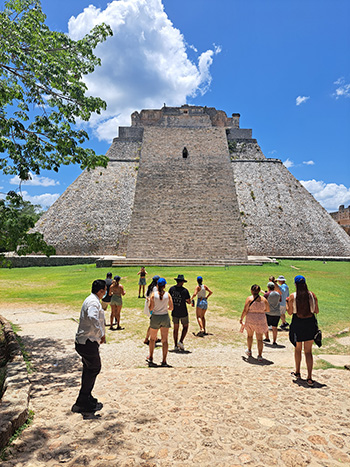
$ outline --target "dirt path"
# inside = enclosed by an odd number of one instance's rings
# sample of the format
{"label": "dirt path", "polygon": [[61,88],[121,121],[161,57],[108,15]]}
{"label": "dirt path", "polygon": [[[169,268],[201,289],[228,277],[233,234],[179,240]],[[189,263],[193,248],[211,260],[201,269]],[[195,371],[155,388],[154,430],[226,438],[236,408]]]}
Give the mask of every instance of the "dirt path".
{"label": "dirt path", "polygon": [[[69,411],[77,395],[82,367],[72,345],[77,325],[70,310],[61,310],[55,315],[31,308],[21,309],[8,308],[0,310],[2,315],[23,329],[19,332],[30,351],[36,371],[30,376],[32,383],[30,407],[35,413],[34,422],[11,447],[11,452],[2,466],[32,467],[65,465],[70,466],[246,466],[339,466],[350,465],[350,404],[349,400],[350,372],[339,370],[317,370],[314,376],[317,382],[314,388],[307,388],[304,380],[298,384],[290,376],[293,363],[293,351],[284,334],[280,339],[281,347],[277,349],[265,348],[265,361],[261,365],[253,358],[246,362],[242,337],[236,332],[232,339],[236,342],[242,340],[242,345],[219,344],[217,337],[225,327],[222,321],[212,328],[212,334],[205,342],[191,334],[187,340],[188,353],[181,354],[170,352],[168,361],[174,368],[147,368],[145,364],[146,346],[140,341],[128,338],[126,332],[114,333],[109,344],[101,346],[103,369],[97,380],[94,393],[104,404],[103,410],[95,417],[88,419]],[[154,361],[160,361],[162,349],[157,348]],[[226,327],[233,327],[230,321]]]}

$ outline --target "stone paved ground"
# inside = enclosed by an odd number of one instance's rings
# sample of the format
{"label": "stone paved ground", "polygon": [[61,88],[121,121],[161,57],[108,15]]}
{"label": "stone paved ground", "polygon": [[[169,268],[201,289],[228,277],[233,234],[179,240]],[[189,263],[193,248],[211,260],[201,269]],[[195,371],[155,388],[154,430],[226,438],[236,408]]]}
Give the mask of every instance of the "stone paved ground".
{"label": "stone paved ground", "polygon": [[[59,317],[30,308],[21,310],[8,308],[0,311],[7,319],[21,325],[21,335],[31,353],[36,370],[30,377],[32,384],[30,407],[35,413],[34,422],[11,447],[7,460],[2,463],[2,467],[81,466],[233,466],[305,466],[330,467],[350,465],[350,404],[349,399],[350,371],[332,369],[315,371],[316,387],[307,388],[305,382],[295,383],[290,375],[293,363],[293,352],[284,335],[279,341],[286,347],[277,349],[265,348],[265,362],[261,365],[253,358],[248,361],[244,358],[244,347],[218,344],[215,338],[215,326],[210,346],[201,346],[200,338],[188,337],[188,354],[170,352],[168,361],[174,368],[146,368],[144,359],[148,350],[143,344],[123,337],[126,331],[117,334],[116,342],[101,346],[103,369],[97,380],[94,393],[104,404],[104,409],[94,417],[86,419],[69,411],[78,391],[81,366],[72,344],[77,324],[68,310],[62,310]],[[155,353],[155,360],[160,362],[161,348]]]}

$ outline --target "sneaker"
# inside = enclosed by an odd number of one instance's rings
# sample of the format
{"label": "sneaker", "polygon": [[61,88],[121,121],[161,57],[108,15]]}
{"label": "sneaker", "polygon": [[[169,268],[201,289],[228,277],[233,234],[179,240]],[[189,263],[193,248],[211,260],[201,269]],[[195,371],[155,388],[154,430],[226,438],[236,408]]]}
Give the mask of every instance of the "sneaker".
{"label": "sneaker", "polygon": [[263,342],[270,343],[270,339],[266,338],[267,339],[263,339]]}
{"label": "sneaker", "polygon": [[182,351],[186,350],[185,349],[184,346],[185,345],[181,342],[178,343],[178,348]]}
{"label": "sneaker", "polygon": [[262,362],[263,361],[263,357],[259,355],[257,358],[258,362]]}
{"label": "sneaker", "polygon": [[272,326],[270,326],[272,325],[268,326],[268,330],[271,331],[272,331]]}
{"label": "sneaker", "polygon": [[286,321],[286,323],[281,324],[280,329],[284,330],[288,328],[289,326],[289,325]]}
{"label": "sneaker", "polygon": [[279,346],[278,345],[277,342],[273,342],[272,346],[275,347]]}
{"label": "sneaker", "polygon": [[247,357],[251,357],[252,355],[252,354],[251,350],[247,349],[246,348],[245,353],[247,356]]}

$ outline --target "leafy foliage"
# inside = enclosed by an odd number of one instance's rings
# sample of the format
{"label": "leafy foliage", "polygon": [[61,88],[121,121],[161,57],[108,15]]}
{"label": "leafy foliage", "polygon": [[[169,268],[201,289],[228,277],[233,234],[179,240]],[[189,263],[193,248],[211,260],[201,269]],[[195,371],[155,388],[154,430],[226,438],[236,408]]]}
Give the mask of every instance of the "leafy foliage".
{"label": "leafy foliage", "polygon": [[[100,65],[100,60],[93,52],[97,45],[113,33],[111,28],[103,24],[96,27],[81,40],[75,41],[71,39],[64,33],[52,31],[45,25],[46,17],[41,8],[40,0],[7,0],[5,4],[5,9],[0,12],[0,170],[6,175],[18,175],[21,180],[28,180],[31,172],[38,175],[42,169],[58,171],[60,165],[79,164],[83,170],[106,165],[108,160],[105,156],[97,156],[93,150],[81,147],[89,137],[84,130],[75,128],[78,121],[88,121],[93,112],[99,113],[106,108],[106,103],[99,98],[86,95],[87,88],[83,80],[84,75],[92,73],[96,66]],[[54,248],[46,245],[40,233],[26,233],[34,226],[38,216],[36,208],[11,191],[4,200],[0,200],[0,252],[14,251],[21,255],[38,252],[50,255],[55,253]]]}
{"label": "leafy foliage", "polygon": [[[54,247],[46,245],[42,234],[38,232],[28,233],[29,229],[33,228],[41,213],[38,210],[38,206],[34,206],[30,202],[26,201],[19,195],[12,191],[7,194],[6,198],[0,200],[0,253],[11,251],[15,252],[19,255],[25,255],[34,252],[36,253],[41,252],[49,256],[56,253]],[[0,257],[0,264],[5,262]]]}
{"label": "leafy foliage", "polygon": [[80,147],[88,138],[86,131],[74,128],[77,120],[87,121],[93,112],[99,113],[106,108],[106,103],[99,98],[86,95],[87,88],[82,79],[84,75],[92,73],[96,66],[100,65],[100,60],[93,52],[97,45],[112,34],[111,28],[103,24],[96,27],[81,40],[75,41],[63,33],[50,30],[44,23],[46,18],[39,0],[8,0],[5,4],[5,10],[0,12],[0,153],[5,153],[5,157],[0,158],[0,169],[6,174],[18,175],[21,180],[27,180],[30,171],[38,175],[42,169],[51,169],[57,172],[60,166],[76,163],[83,168],[92,168],[98,165],[107,166],[106,156],[97,156],[93,150]]}

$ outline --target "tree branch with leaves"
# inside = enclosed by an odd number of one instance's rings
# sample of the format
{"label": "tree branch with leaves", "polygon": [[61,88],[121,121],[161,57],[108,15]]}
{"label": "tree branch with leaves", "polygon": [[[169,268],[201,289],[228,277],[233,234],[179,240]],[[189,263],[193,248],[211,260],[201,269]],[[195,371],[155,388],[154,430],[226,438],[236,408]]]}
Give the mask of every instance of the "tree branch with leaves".
{"label": "tree branch with leaves", "polygon": [[18,175],[21,180],[28,180],[31,172],[38,175],[42,169],[58,171],[61,165],[79,164],[82,169],[90,169],[100,166],[106,167],[108,160],[106,156],[96,155],[94,151],[82,145],[89,139],[86,131],[77,127],[77,122],[88,121],[93,113],[99,114],[106,108],[106,104],[102,99],[88,95],[88,90],[83,78],[101,64],[99,58],[94,55],[94,48],[113,34],[111,28],[104,24],[94,27],[91,32],[76,42],[63,33],[50,30],[45,23],[46,17],[42,10],[40,0],[8,0],[5,4],[5,9],[0,12],[0,170],[6,175]]}

